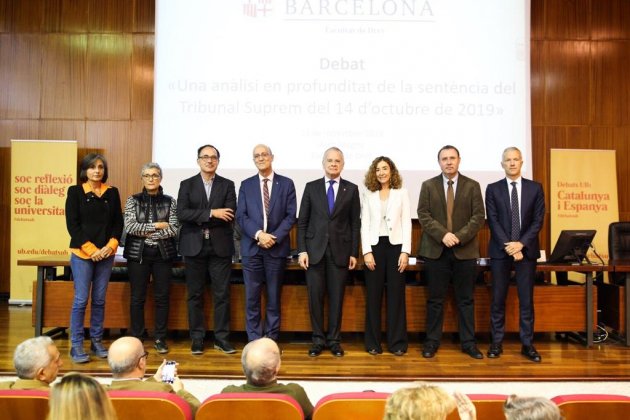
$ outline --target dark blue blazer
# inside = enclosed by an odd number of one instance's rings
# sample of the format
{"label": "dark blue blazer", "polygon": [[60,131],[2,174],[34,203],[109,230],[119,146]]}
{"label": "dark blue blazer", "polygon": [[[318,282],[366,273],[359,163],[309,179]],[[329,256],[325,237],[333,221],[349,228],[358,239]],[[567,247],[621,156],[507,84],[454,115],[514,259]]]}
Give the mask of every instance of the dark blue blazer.
{"label": "dark blue blazer", "polygon": [[[524,245],[523,256],[534,261],[540,257],[539,233],[544,222],[545,210],[544,194],[541,183],[522,178],[522,184],[520,204],[521,222],[521,233],[519,241]],[[490,258],[507,258],[508,256],[504,250],[506,242],[510,242],[511,220],[510,192],[506,180],[502,180],[488,185],[486,191],[486,205],[487,219],[491,234],[488,251]]]}
{"label": "dark blue blazer", "polygon": [[[270,206],[266,232],[276,236],[276,244],[269,250],[271,255],[275,257],[287,257],[290,253],[290,239],[289,234],[296,221],[296,214],[297,208],[295,187],[291,179],[274,173],[269,206]],[[241,231],[241,256],[255,256],[261,248],[257,245],[257,241],[254,239],[256,232],[263,229],[263,208],[259,177],[259,174],[242,181],[239,191],[236,219]]]}

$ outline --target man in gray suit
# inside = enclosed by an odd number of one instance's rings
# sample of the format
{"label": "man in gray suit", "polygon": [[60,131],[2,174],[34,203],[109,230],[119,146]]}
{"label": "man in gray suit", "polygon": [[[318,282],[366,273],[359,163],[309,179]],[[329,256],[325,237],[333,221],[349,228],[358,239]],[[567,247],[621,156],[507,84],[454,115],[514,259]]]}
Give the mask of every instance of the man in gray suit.
{"label": "man in gray suit", "polygon": [[461,159],[457,148],[447,144],[438,152],[438,162],[442,171],[440,175],[422,183],[417,212],[422,229],[420,255],[425,261],[424,273],[427,277],[428,293],[427,303],[426,336],[422,352],[423,357],[432,359],[439,348],[443,325],[443,308],[449,285],[452,281],[458,311],[460,340],[463,352],[476,359],[482,359],[483,355],[476,346],[474,331],[474,286],[476,275],[476,260],[479,256],[478,232],[484,224],[485,212],[479,183],[460,174],[458,170]]}
{"label": "man in gray suit", "polygon": [[[340,332],[345,282],[348,272],[356,267],[359,249],[360,227],[360,199],[357,185],[340,177],[344,164],[344,157],[340,149],[332,147],[325,152],[322,163],[325,171],[325,177],[307,183],[302,197],[298,220],[298,246],[300,266],[305,269],[309,302],[309,309],[313,334],[313,344],[308,353],[312,357],[319,356],[326,345],[334,356],[339,357],[343,356],[344,352],[340,344]],[[329,307],[328,330],[324,335],[323,319],[324,290],[328,292]]]}

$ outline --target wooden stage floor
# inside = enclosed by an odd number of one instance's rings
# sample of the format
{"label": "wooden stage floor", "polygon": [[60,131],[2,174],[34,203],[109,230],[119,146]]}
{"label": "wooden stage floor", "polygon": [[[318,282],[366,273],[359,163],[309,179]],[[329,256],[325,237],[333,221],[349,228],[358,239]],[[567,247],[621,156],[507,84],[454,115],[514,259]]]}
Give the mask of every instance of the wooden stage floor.
{"label": "wooden stage floor", "polygon": [[[509,336],[504,345],[504,355],[498,359],[473,360],[460,351],[459,345],[453,342],[449,333],[445,335],[442,346],[434,359],[422,359],[420,352],[421,347],[418,335],[411,335],[409,352],[400,358],[388,353],[376,356],[369,355],[364,351],[361,334],[344,335],[343,345],[347,355],[342,358],[335,358],[328,351],[316,358],[308,358],[309,334],[288,334],[282,337],[280,344],[283,350],[282,365],[280,376],[282,380],[341,380],[400,381],[417,380],[468,381],[630,381],[630,348],[611,338],[588,349],[573,339],[558,339],[555,334],[536,335],[536,346],[544,360],[539,364],[529,362],[520,355],[520,346],[517,335]],[[191,356],[187,331],[181,331],[172,334],[168,341],[171,349],[168,358],[179,362],[179,373],[183,377],[233,379],[242,377],[240,354],[226,355],[212,349],[212,339],[206,340],[206,352],[201,356]],[[12,354],[16,345],[23,340],[32,336],[34,331],[31,324],[31,307],[16,307],[0,302],[0,365],[0,375],[13,375]],[[79,371],[99,376],[109,376],[106,360],[99,359],[83,365],[73,364],[68,356],[69,346],[68,336],[62,334],[54,337],[55,342],[61,352],[64,364],[60,372]],[[149,372],[155,371],[162,359],[153,349],[151,340],[146,340],[145,346],[149,352]],[[245,343],[244,333],[235,333],[231,340],[240,351]],[[485,353],[488,345],[488,336],[482,334],[478,339],[480,350]],[[114,329],[104,341],[108,344],[119,336],[120,331]]]}

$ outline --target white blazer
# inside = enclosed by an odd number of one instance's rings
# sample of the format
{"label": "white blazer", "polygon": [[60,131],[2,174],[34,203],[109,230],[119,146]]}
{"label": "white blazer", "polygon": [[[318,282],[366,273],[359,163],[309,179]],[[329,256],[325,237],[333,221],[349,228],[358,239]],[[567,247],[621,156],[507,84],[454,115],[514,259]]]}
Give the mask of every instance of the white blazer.
{"label": "white blazer", "polygon": [[[404,188],[398,189],[390,189],[389,197],[385,214],[389,240],[391,244],[397,245],[402,244],[401,251],[410,254],[411,250],[412,222],[411,222],[409,198],[408,191]],[[373,191],[366,190],[363,195],[361,214],[361,230],[362,252],[365,254],[372,252],[372,246],[378,244],[381,220],[383,215],[381,215],[381,205],[379,191]]]}

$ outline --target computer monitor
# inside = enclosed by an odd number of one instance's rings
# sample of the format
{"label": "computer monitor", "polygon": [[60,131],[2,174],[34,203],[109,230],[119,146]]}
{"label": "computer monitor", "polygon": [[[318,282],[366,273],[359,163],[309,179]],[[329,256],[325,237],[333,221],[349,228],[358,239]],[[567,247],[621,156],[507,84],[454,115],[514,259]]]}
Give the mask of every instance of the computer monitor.
{"label": "computer monitor", "polygon": [[596,233],[596,230],[562,230],[559,236],[552,253],[547,262],[550,263],[581,263],[586,257],[587,252],[591,244]]}

